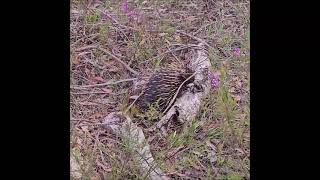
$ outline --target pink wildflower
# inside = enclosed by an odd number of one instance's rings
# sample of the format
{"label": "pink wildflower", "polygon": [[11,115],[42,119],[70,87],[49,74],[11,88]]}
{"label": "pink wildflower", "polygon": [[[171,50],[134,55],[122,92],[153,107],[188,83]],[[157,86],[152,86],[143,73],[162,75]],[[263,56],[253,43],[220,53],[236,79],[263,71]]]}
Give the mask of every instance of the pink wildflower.
{"label": "pink wildflower", "polygon": [[137,12],[133,10],[133,11],[128,12],[127,15],[129,17],[135,19],[138,17],[138,13]]}
{"label": "pink wildflower", "polygon": [[129,17],[129,18],[137,21],[140,22],[142,21],[143,17],[142,13],[134,10],[130,10],[129,7],[129,5],[127,1],[125,1],[121,4],[120,9],[121,11]]}
{"label": "pink wildflower", "polygon": [[121,5],[120,9],[121,9],[122,12],[127,13],[129,12],[129,6],[127,1],[124,1]]}
{"label": "pink wildflower", "polygon": [[210,82],[212,88],[215,89],[219,87],[220,83],[220,72],[210,72],[209,70],[209,74],[208,74]]}
{"label": "pink wildflower", "polygon": [[241,53],[240,48],[235,48],[234,53],[235,56],[240,57]]}

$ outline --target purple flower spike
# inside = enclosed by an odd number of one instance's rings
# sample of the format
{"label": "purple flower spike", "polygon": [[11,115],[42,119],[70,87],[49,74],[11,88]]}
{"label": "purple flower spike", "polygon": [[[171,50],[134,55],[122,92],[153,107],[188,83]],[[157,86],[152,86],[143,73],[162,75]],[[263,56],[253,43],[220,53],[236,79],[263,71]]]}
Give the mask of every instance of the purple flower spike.
{"label": "purple flower spike", "polygon": [[130,10],[129,7],[128,1],[124,1],[121,5],[120,8],[121,12],[123,12],[126,16],[132,20],[136,21],[141,22],[143,18],[143,16],[142,12],[141,12],[134,10]]}
{"label": "purple flower spike", "polygon": [[240,57],[241,53],[240,48],[235,48],[234,53],[235,56]]}
{"label": "purple flower spike", "polygon": [[121,5],[120,9],[121,9],[122,12],[127,13],[129,12],[129,6],[127,1],[124,1]]}
{"label": "purple flower spike", "polygon": [[135,10],[131,11],[128,13],[127,14],[128,17],[136,21],[141,22],[143,19],[143,14],[141,12],[133,11]]}
{"label": "purple flower spike", "polygon": [[130,11],[128,14],[127,12],[127,16],[131,18],[136,19],[138,17],[138,13],[135,11]]}
{"label": "purple flower spike", "polygon": [[219,87],[220,83],[220,72],[210,72],[209,70],[209,78],[212,89],[215,89]]}

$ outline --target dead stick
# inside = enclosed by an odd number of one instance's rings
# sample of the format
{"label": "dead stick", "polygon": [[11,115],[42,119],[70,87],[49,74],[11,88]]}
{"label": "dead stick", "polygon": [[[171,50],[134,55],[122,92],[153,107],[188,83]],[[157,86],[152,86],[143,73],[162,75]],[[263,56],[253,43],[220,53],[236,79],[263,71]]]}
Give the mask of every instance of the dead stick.
{"label": "dead stick", "polygon": [[75,51],[81,51],[89,49],[92,49],[98,47],[95,45],[89,45],[87,46],[86,46],[75,49]]}
{"label": "dead stick", "polygon": [[138,99],[139,97],[140,99],[140,97],[144,92],[143,90],[139,95],[130,105],[125,111],[125,115],[135,103]]}
{"label": "dead stick", "polygon": [[125,79],[113,82],[109,82],[98,84],[91,85],[77,86],[72,86],[69,88],[76,89],[83,89],[91,87],[98,87],[110,85],[115,85],[119,83],[125,82],[132,81],[136,80],[138,78],[133,78],[129,79]]}
{"label": "dead stick", "polygon": [[211,46],[205,41],[199,38],[185,32],[178,30],[176,32],[190,37],[191,38],[192,38],[200,42],[209,47],[213,49],[213,47]]}
{"label": "dead stick", "polygon": [[100,50],[109,55],[119,62],[120,63],[128,70],[134,74],[137,75],[139,75],[139,73],[134,70],[125,63],[120,59],[114,55],[110,52],[103,48],[99,47],[98,47]]}
{"label": "dead stick", "polygon": [[195,36],[197,34],[203,29],[215,23],[216,22],[212,22],[210,23],[209,23],[201,27],[195,32],[194,31],[193,36]]}
{"label": "dead stick", "polygon": [[199,47],[195,45],[186,45],[188,46],[181,47],[175,48],[177,49],[172,49],[160,54],[160,55],[155,56],[143,62],[140,63],[145,63],[150,61],[154,59],[164,55],[168,53],[170,53],[181,50],[186,49],[192,47]]}
{"label": "dead stick", "polygon": [[166,109],[165,109],[164,113],[168,110],[175,100],[180,90],[185,83],[189,80],[196,75],[197,72],[195,72],[190,76],[180,85],[173,98],[170,102]]}

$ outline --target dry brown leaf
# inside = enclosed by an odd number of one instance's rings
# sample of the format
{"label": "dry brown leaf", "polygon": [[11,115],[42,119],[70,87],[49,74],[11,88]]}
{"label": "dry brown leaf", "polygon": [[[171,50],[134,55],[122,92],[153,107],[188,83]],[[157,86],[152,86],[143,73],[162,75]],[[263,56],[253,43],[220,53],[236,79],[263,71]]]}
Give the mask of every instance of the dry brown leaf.
{"label": "dry brown leaf", "polygon": [[181,43],[182,43],[182,40],[180,36],[174,36],[174,37],[176,41],[176,42]]}
{"label": "dry brown leaf", "polygon": [[245,154],[243,150],[239,148],[235,148],[236,151],[240,152],[240,154]]}
{"label": "dry brown leaf", "polygon": [[188,21],[193,21],[197,19],[197,17],[195,16],[190,16],[185,19]]}
{"label": "dry brown leaf", "polygon": [[239,79],[239,77],[236,77],[232,78],[232,81],[238,81]]}
{"label": "dry brown leaf", "polygon": [[98,119],[102,117],[104,117],[99,113],[95,113],[88,118],[90,119]]}
{"label": "dry brown leaf", "polygon": [[[189,176],[187,174],[179,173],[178,172],[173,174],[177,175],[181,177],[184,177],[189,178]],[[189,172],[188,174],[190,174]]]}
{"label": "dry brown leaf", "polygon": [[168,152],[167,157],[167,158],[171,158],[177,154],[179,154],[177,153],[186,147],[182,145],[177,148],[174,148],[174,149]]}
{"label": "dry brown leaf", "polygon": [[169,33],[160,33],[158,34],[161,38],[162,37],[168,34]]}
{"label": "dry brown leaf", "polygon": [[106,66],[111,66],[116,64],[116,61],[114,60],[105,60],[104,63]]}
{"label": "dry brown leaf", "polygon": [[105,82],[105,80],[101,77],[98,76],[94,77],[94,81],[95,80],[99,82]]}
{"label": "dry brown leaf", "polygon": [[119,68],[115,66],[111,66],[108,70],[110,72],[118,72],[119,70]]}
{"label": "dry brown leaf", "polygon": [[85,72],[88,77],[90,77],[91,73],[91,71],[87,68],[85,68]]}
{"label": "dry brown leaf", "polygon": [[88,130],[88,126],[81,126],[81,128],[84,132],[88,133],[89,131]]}
{"label": "dry brown leaf", "polygon": [[139,46],[143,46],[141,45],[145,44],[146,40],[145,38],[143,39],[142,40],[139,44]]}
{"label": "dry brown leaf", "polygon": [[112,167],[108,166],[105,165],[98,161],[97,160],[97,165],[101,167],[105,172],[111,172],[112,171]]}
{"label": "dry brown leaf", "polygon": [[219,126],[218,125],[217,123],[213,123],[211,124],[206,128],[207,130],[212,129],[214,129]]}
{"label": "dry brown leaf", "polygon": [[72,14],[79,14],[79,11],[74,9],[71,9],[70,12]]}
{"label": "dry brown leaf", "polygon": [[72,55],[74,56],[71,56],[71,63],[75,65],[81,64],[80,63],[80,61],[76,55]]}
{"label": "dry brown leaf", "polygon": [[223,143],[219,143],[216,147],[217,147],[217,152],[221,152],[223,150],[224,144]]}
{"label": "dry brown leaf", "polygon": [[235,99],[236,102],[239,102],[241,100],[241,96],[237,95],[236,95],[234,99]]}
{"label": "dry brown leaf", "polygon": [[237,88],[241,88],[243,83],[242,82],[241,80],[240,80],[236,82],[236,86]]}
{"label": "dry brown leaf", "polygon": [[235,91],[235,87],[231,87],[229,90],[230,93],[234,93]]}
{"label": "dry brown leaf", "polygon": [[189,162],[192,167],[196,170],[201,171],[202,170],[202,166],[199,165],[198,160],[195,162],[189,159]]}
{"label": "dry brown leaf", "polygon": [[216,150],[216,146],[212,143],[209,141],[206,142],[206,143],[208,147],[209,147],[213,150]]}
{"label": "dry brown leaf", "polygon": [[77,138],[76,141],[77,144],[81,146],[82,144],[82,139],[81,138]]}
{"label": "dry brown leaf", "polygon": [[112,93],[112,89],[110,88],[101,88],[104,92],[108,93]]}

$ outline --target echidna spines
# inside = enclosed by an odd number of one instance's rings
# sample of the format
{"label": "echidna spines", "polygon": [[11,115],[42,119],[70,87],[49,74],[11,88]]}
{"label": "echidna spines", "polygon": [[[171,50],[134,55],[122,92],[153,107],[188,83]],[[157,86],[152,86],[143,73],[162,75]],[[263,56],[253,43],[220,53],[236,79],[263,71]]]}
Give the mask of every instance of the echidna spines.
{"label": "echidna spines", "polygon": [[[179,87],[192,73],[190,70],[179,64],[174,63],[166,67],[162,68],[154,73],[150,78],[144,90],[144,92],[138,99],[136,103],[139,108],[144,111],[148,109],[151,104],[158,102],[158,106],[157,110],[161,112],[166,113],[164,111],[170,103],[173,98]],[[191,78],[190,83],[195,79]],[[181,90],[185,89],[184,85]],[[183,84],[185,85],[189,83]]]}

